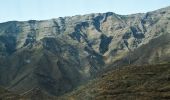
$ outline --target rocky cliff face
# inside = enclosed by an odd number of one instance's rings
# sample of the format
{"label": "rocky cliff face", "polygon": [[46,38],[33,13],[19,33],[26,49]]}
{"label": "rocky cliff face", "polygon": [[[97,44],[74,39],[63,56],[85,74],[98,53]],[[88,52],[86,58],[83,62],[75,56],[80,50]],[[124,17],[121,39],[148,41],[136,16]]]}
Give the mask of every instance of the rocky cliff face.
{"label": "rocky cliff face", "polygon": [[[48,20],[40,21],[33,20],[22,22],[17,22],[17,21],[2,23],[0,25],[0,84],[4,86],[13,91],[21,92],[25,92],[35,88],[39,88],[44,91],[50,94],[55,95],[60,95],[71,90],[80,84],[81,84],[92,78],[94,76],[100,71],[105,69],[111,64],[127,64],[131,64],[135,63],[139,64],[143,63],[143,64],[159,62],[164,58],[163,62],[164,61],[168,61],[170,54],[169,38],[168,37],[170,33],[170,7],[143,14],[123,15],[119,15],[111,12],[105,13],[92,14],[80,16],[66,17]],[[141,57],[147,58],[142,60]],[[155,48],[159,49],[153,49],[152,45]],[[160,58],[162,59],[156,59],[156,57]],[[138,55],[134,56],[133,54]],[[142,52],[147,51],[149,52]]]}

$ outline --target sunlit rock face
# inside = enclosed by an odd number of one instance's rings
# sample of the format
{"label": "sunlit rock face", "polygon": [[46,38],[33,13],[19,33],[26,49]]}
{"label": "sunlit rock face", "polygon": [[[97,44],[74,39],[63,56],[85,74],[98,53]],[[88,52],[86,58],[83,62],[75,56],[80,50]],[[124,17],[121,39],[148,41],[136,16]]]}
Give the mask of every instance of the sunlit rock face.
{"label": "sunlit rock face", "polygon": [[[90,14],[86,15],[69,17],[62,17],[55,19],[39,21],[34,20],[19,22],[15,21],[3,23],[0,24],[0,84],[6,86],[10,90],[19,92],[19,93],[27,91],[34,88],[38,88],[50,94],[55,95],[60,95],[69,91],[70,91],[77,86],[96,76],[97,73],[103,71],[101,70],[107,69],[110,64],[129,64],[129,58],[132,59],[130,63],[138,64],[143,63],[152,63],[161,61],[158,57],[167,60],[169,59],[170,52],[169,40],[166,38],[169,37],[170,29],[170,9],[169,7],[155,11],[142,14],[124,15],[119,15],[111,12],[105,13]],[[151,44],[155,49],[151,48]],[[134,52],[137,56],[133,56]],[[148,53],[147,56],[143,53]],[[142,53],[143,50],[147,52]]]}

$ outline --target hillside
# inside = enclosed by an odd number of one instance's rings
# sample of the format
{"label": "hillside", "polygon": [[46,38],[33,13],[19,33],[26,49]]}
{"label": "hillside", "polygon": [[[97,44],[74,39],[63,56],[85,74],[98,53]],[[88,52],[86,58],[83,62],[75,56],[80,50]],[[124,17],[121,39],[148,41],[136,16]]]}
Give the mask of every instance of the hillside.
{"label": "hillside", "polygon": [[0,100],[19,100],[20,98],[20,96],[11,92],[7,90],[2,87],[0,87]]}
{"label": "hillside", "polygon": [[79,87],[79,88],[72,92],[63,96],[61,100],[169,100],[170,98],[170,64],[168,63],[164,64],[151,65],[135,66],[128,66],[118,69],[110,71],[102,75],[101,77],[89,82],[87,85]]}
{"label": "hillside", "polygon": [[125,100],[123,99],[130,100],[169,100],[170,98],[170,68],[170,63],[164,63],[160,64],[153,65],[133,66],[125,66],[118,69],[115,69],[108,72],[93,80],[92,80],[85,85],[83,85],[75,89],[71,92],[59,97],[50,96],[38,89],[36,89],[29,91],[30,92],[19,94],[21,95],[14,94],[2,88],[0,90],[0,99],[5,100],[81,100]]}

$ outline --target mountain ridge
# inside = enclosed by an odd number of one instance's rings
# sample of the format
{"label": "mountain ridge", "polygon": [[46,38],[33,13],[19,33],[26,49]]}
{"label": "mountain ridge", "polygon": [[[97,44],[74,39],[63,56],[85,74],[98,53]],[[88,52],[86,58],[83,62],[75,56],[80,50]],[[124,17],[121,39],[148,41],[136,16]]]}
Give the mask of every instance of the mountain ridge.
{"label": "mountain ridge", "polygon": [[[110,11],[105,11],[107,12],[97,13],[93,13],[81,14],[77,14],[70,16],[66,16],[54,18],[45,19],[41,20],[34,20],[37,21],[46,21],[55,19],[68,17],[68,18],[76,16],[82,16],[86,15],[99,14],[111,13],[124,16],[134,15],[139,14],[146,14],[143,12],[140,13],[136,12],[138,13],[124,14],[120,14]],[[4,23],[13,22],[25,22],[30,21],[35,19],[31,19],[29,20],[14,20],[2,22],[0,22],[0,24]],[[170,6],[165,6],[167,7],[164,7],[157,9],[149,11],[148,11],[145,13],[152,12],[165,9],[170,9]]]}

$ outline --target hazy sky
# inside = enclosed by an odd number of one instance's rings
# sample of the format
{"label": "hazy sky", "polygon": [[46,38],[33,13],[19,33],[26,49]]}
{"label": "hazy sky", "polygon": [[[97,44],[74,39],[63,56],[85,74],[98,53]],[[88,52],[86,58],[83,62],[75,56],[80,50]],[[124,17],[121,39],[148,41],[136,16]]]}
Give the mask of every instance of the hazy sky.
{"label": "hazy sky", "polygon": [[38,20],[55,18],[60,17],[67,16],[71,16],[81,14],[96,13],[108,12],[114,12],[120,14],[129,14],[141,12],[141,13],[144,12],[155,10],[163,7],[170,6],[170,0],[0,0],[0,22],[2,22],[14,20],[27,20],[34,19]]}

